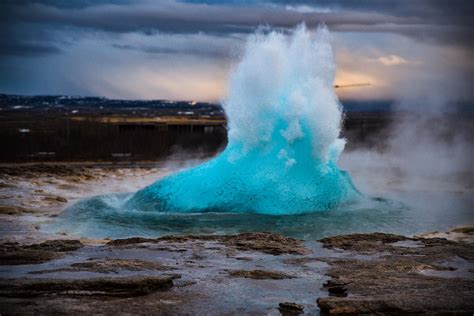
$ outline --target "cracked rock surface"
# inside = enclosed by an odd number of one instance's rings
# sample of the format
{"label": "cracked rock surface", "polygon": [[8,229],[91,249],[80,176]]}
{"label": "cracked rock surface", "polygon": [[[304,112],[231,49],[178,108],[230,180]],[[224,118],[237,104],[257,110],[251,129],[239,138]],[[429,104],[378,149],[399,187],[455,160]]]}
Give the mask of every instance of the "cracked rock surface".
{"label": "cracked rock surface", "polygon": [[474,248],[472,243],[457,242],[439,238],[412,238],[396,235],[376,233],[372,234],[358,234],[325,238],[321,240],[324,246],[331,249],[341,249],[355,253],[372,255],[371,259],[343,258],[331,260],[328,274],[331,279],[324,284],[330,296],[317,299],[323,315],[356,315],[363,314],[404,315],[417,314],[442,315],[447,314],[472,315],[474,308],[474,275],[470,270],[474,264]]}

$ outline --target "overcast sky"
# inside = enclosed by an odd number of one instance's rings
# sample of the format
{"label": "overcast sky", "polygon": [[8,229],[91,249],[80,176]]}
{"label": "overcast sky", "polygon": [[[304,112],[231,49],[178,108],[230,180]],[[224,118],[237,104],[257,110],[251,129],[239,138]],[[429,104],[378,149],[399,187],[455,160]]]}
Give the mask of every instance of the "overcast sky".
{"label": "overcast sky", "polygon": [[239,56],[247,35],[261,26],[276,28],[285,31],[304,21],[310,29],[324,22],[332,33],[337,65],[336,84],[371,83],[368,87],[338,89],[341,98],[371,99],[438,98],[440,94],[447,100],[473,100],[472,81],[474,77],[473,41],[474,1],[415,0],[315,1],[248,1],[108,0],[40,0],[36,1],[2,0],[0,6],[0,93],[90,95],[131,99],[162,99],[218,101],[225,97],[228,72]]}

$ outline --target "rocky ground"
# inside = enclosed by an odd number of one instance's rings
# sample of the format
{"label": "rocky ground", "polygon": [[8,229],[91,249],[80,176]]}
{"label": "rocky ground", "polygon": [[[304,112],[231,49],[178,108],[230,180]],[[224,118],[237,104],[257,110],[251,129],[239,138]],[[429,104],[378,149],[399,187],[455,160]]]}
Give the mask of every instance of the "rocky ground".
{"label": "rocky ground", "polygon": [[[74,203],[81,198],[113,192],[131,192],[150,184],[175,169],[182,167],[181,163],[177,162],[173,164],[161,165],[154,163],[130,164],[82,163],[58,163],[0,164],[0,234],[3,240],[26,242],[31,243],[53,238],[57,240],[58,236],[42,233],[39,228],[42,224],[50,222],[65,208]],[[65,239],[69,236],[60,236]]]}
{"label": "rocky ground", "polygon": [[326,248],[339,249],[353,253],[374,256],[369,261],[355,258],[344,258],[331,260],[328,272],[330,279],[324,286],[331,296],[317,299],[321,311],[331,315],[344,314],[368,314],[375,313],[389,315],[427,314],[432,315],[461,314],[472,314],[474,307],[474,248],[472,243],[453,241],[442,238],[410,238],[402,236],[379,233],[358,234],[325,238],[320,241]]}
{"label": "rocky ground", "polygon": [[170,236],[156,239],[136,238],[109,241],[105,244],[84,245],[78,240],[58,240],[29,245],[14,243],[2,243],[1,248],[0,298],[2,314],[65,314],[77,312],[108,314],[116,313],[131,314],[276,314],[293,315],[298,313],[336,315],[355,315],[364,314],[393,315],[408,314],[471,315],[474,310],[474,248],[472,243],[453,241],[440,238],[414,238],[380,233],[337,236],[323,239],[318,242],[305,242],[271,233],[247,233],[237,235],[215,236]]}
{"label": "rocky ground", "polygon": [[[400,315],[439,314],[472,315],[474,311],[474,228],[464,227],[445,233],[436,232],[415,237],[409,237],[380,233],[335,236],[316,241],[303,241],[271,233],[244,233],[236,235],[172,236],[157,238],[134,238],[110,240],[92,240],[65,235],[53,235],[40,231],[37,227],[58,215],[63,208],[81,197],[119,190],[133,190],[153,181],[170,170],[163,167],[134,167],[51,165],[0,166],[0,224],[2,239],[0,246],[0,315],[73,314],[77,313],[100,314],[179,314],[186,315],[219,314],[294,315],[303,314],[348,315]],[[129,187],[123,188],[124,178]]]}

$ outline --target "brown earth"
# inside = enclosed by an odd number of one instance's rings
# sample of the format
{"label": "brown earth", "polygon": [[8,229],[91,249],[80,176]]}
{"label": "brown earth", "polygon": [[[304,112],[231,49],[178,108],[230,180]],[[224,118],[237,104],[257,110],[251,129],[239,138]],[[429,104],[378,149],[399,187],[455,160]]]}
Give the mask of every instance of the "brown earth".
{"label": "brown earth", "polygon": [[24,245],[14,242],[7,242],[0,245],[0,265],[16,265],[40,263],[59,258],[69,252],[77,250],[83,246],[81,242],[77,240],[51,240],[38,244]]}
{"label": "brown earth", "polygon": [[[319,298],[317,302],[324,315],[358,315],[362,314],[393,315],[417,315],[421,314],[438,315],[454,314],[459,315],[472,315],[474,308],[474,276],[467,269],[462,276],[453,273],[463,268],[464,264],[471,267],[474,263],[474,244],[451,241],[439,238],[412,238],[396,235],[377,233],[373,234],[358,234],[325,238],[321,240],[324,246],[332,249],[339,248],[359,254],[372,254],[370,259],[347,258],[331,260],[328,275],[332,278],[324,285],[329,293],[329,297]],[[460,268],[459,261],[463,262]]]}

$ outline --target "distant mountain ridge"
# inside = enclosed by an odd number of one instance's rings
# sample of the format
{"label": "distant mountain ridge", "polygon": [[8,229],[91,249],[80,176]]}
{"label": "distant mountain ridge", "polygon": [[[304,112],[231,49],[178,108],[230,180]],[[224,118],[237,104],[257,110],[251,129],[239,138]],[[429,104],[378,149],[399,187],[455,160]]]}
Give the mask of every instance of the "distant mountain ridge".
{"label": "distant mountain ridge", "polygon": [[[103,109],[112,108],[116,110],[137,109],[170,109],[183,111],[204,112],[221,115],[223,114],[223,110],[220,104],[215,103],[191,101],[174,101],[158,99],[156,100],[132,100],[110,99],[103,97],[91,97],[56,95],[44,95],[28,96],[20,95],[0,94],[0,108],[16,110],[27,109],[63,108],[72,109],[89,108],[94,107],[98,109]],[[394,102],[391,100],[373,100],[369,101],[351,100],[340,100],[346,112],[369,112],[390,111]]]}
{"label": "distant mountain ridge", "polygon": [[35,107],[42,106],[70,106],[74,107],[87,106],[100,106],[107,107],[111,106],[116,107],[171,107],[194,106],[198,107],[205,106],[220,107],[219,105],[205,102],[187,101],[154,100],[132,100],[110,99],[103,97],[90,97],[59,95],[40,95],[28,96],[20,95],[0,94],[0,107],[19,105]]}

